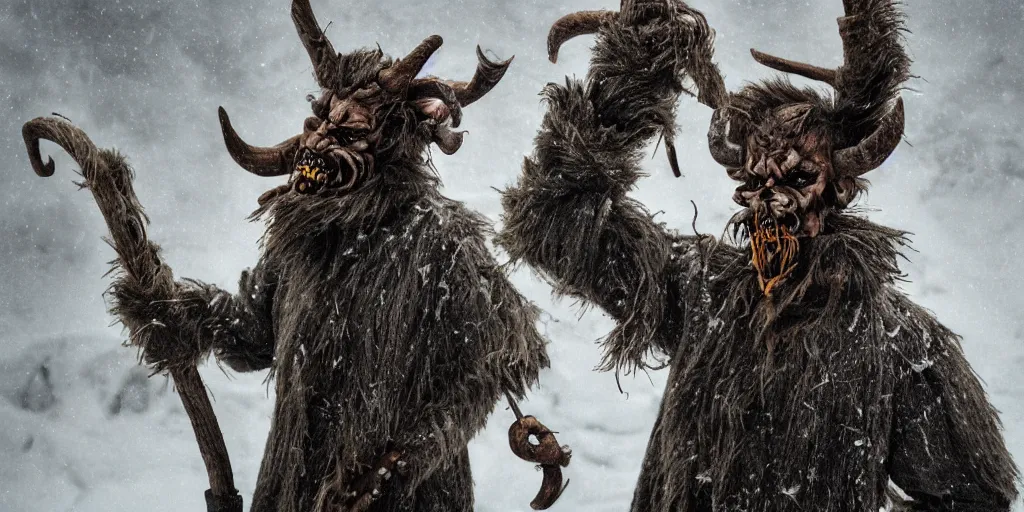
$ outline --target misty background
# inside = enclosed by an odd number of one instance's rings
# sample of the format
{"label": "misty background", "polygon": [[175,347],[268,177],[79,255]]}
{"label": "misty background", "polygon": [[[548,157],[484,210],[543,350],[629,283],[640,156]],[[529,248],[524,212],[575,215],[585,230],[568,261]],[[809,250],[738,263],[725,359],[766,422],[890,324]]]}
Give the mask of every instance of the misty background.
{"label": "misty background", "polygon": [[[240,271],[256,262],[262,225],[245,221],[259,194],[284,180],[253,177],[232,162],[221,141],[215,109],[223,105],[247,142],[270,146],[297,133],[310,108],[303,97],[316,91],[310,64],[291,24],[288,0],[219,1],[181,0],[6,0],[0,7],[0,511],[202,510],[207,477],[181,404],[162,375],[148,379],[102,301],[113,251],[100,239],[107,231],[89,192],[76,190],[75,164],[52,144],[42,146],[58,164],[55,176],[43,180],[32,173],[20,135],[23,122],[56,111],[82,127],[100,147],[116,147],[128,155],[137,170],[136,190],[152,221],[150,232],[177,276],[201,279],[234,291]],[[916,252],[908,252],[906,291],[958,333],[1004,422],[1006,439],[1019,464],[1024,458],[1024,281],[1019,255],[1024,251],[1024,100],[1022,96],[1024,4],[1010,0],[908,0],[909,44],[916,76],[906,93],[907,140],[882,168],[870,174],[874,186],[864,205],[875,222],[911,231]],[[517,56],[505,78],[490,94],[465,110],[466,142],[454,157],[432,152],[447,194],[499,222],[499,189],[514,183],[544,111],[537,94],[546,83],[586,73],[590,37],[565,44],[557,66],[546,61],[545,40],[550,23],[571,10],[617,8],[615,0],[444,1],[314,0],[314,9],[337,50],[378,44],[392,56],[402,56],[430,33],[444,36],[445,44],[428,65],[430,74],[468,80],[475,68],[475,44],[499,57]],[[625,377],[620,395],[613,374],[592,372],[599,358],[596,343],[613,325],[600,311],[582,311],[568,300],[552,300],[550,288],[524,267],[514,274],[514,283],[541,308],[553,364],[522,409],[540,418],[574,449],[570,486],[553,510],[627,511],[667,372]],[[717,31],[717,57],[731,90],[772,73],[749,58],[749,47],[830,67],[841,63],[841,45],[835,19],[843,13],[840,0],[691,0]],[[677,145],[685,177],[674,180],[660,148],[635,195],[672,227],[690,230],[692,200],[699,206],[698,230],[719,235],[733,210],[732,183],[707,152],[705,136],[711,111],[686,98],[681,102]],[[201,370],[213,395],[235,471],[236,484],[249,504],[272,411],[273,389],[265,374],[227,375],[210,362]],[[505,433],[513,414],[499,403],[488,426],[470,445],[479,511],[527,511],[542,475],[509,452]]]}

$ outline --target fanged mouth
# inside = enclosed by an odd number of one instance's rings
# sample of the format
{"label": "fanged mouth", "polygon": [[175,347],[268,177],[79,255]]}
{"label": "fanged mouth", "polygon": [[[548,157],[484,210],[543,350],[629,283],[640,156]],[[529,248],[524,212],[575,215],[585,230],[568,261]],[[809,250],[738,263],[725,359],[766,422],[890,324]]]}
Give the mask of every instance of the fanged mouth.
{"label": "fanged mouth", "polygon": [[762,230],[773,230],[777,227],[784,228],[789,234],[796,235],[800,232],[801,222],[798,216],[794,214],[787,214],[780,219],[777,219],[773,216],[769,214],[755,214],[754,218],[751,222],[752,226],[751,232]]}
{"label": "fanged mouth", "polygon": [[752,253],[752,262],[758,273],[759,283],[765,295],[770,297],[772,290],[795,270],[796,266],[799,247],[799,242],[790,227],[791,224],[799,225],[798,218],[794,223],[789,217],[783,218],[781,223],[770,215],[755,212],[750,233],[750,241]]}
{"label": "fanged mouth", "polygon": [[337,169],[328,167],[327,162],[323,156],[308,149],[303,152],[295,166],[296,178],[293,186],[297,192],[305,194],[314,194],[326,186],[337,173]]}

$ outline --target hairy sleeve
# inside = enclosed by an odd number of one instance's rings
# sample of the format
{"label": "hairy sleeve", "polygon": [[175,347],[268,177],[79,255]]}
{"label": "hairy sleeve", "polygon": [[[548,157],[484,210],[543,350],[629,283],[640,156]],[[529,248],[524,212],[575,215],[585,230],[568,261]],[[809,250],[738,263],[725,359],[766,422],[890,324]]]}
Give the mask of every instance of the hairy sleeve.
{"label": "hairy sleeve", "polygon": [[853,137],[843,145],[858,142],[875,130],[879,120],[889,112],[888,103],[898,95],[899,91],[910,77],[911,60],[906,51],[903,39],[907,29],[900,2],[892,0],[844,0],[845,16],[837,19],[844,46],[844,65],[839,69],[837,86],[837,114]]}
{"label": "hairy sleeve", "polygon": [[217,295],[220,303],[212,320],[213,351],[217,359],[237,371],[243,372],[260,370],[270,367],[273,361],[275,346],[273,318],[273,298],[276,290],[277,278],[266,261],[262,259],[253,269],[242,272],[239,283],[239,291],[234,297],[222,292]]}
{"label": "hairy sleeve", "polygon": [[928,358],[914,365],[898,391],[889,461],[890,478],[915,501],[909,505],[911,510],[932,511],[1008,511],[1016,495],[1017,471],[1005,446],[997,413],[989,403],[980,383],[966,360],[955,335],[940,326],[933,326],[927,334],[931,342]]}
{"label": "hairy sleeve", "polygon": [[518,293],[489,254],[476,229],[455,227],[454,236],[447,242],[439,243],[430,251],[435,262],[423,268],[423,280],[437,285],[428,296],[428,307],[421,308],[424,315],[419,332],[431,345],[428,352],[429,371],[422,375],[412,376],[409,384],[411,392],[425,407],[418,407],[408,429],[396,442],[404,450],[413,489],[435,472],[449,467],[473,437],[485,426],[487,418],[506,392],[520,398],[537,382],[539,371],[549,365],[544,340],[536,328],[539,310]]}
{"label": "hairy sleeve", "polygon": [[[671,136],[676,100],[683,90],[681,78],[694,60],[710,66],[710,35],[696,42],[693,37],[677,37],[679,19],[639,27],[623,26],[617,20],[606,24],[599,33],[587,81],[567,80],[565,85],[550,84],[543,93],[548,109],[535,142],[535,153],[525,161],[519,183],[503,193],[504,227],[497,239],[515,261],[524,261],[551,280],[559,293],[575,296],[597,305],[617,320],[618,326],[606,339],[603,369],[632,369],[640,365],[653,348],[666,308],[666,271],[674,239],[640,204],[626,195],[642,175],[640,165],[644,147],[660,134]],[[680,58],[691,55],[699,48],[702,58]],[[687,18],[686,23],[703,22],[702,18]]]}
{"label": "hairy sleeve", "polygon": [[242,273],[238,294],[234,296],[216,286],[195,280],[187,279],[176,282],[173,290],[155,290],[142,286],[128,275],[120,275],[111,288],[113,299],[112,312],[120,317],[131,332],[134,344],[141,347],[144,361],[158,371],[197,364],[213,350],[217,357],[237,371],[251,371],[270,367],[274,346],[271,313],[272,299],[275,282],[263,261],[252,270]]}

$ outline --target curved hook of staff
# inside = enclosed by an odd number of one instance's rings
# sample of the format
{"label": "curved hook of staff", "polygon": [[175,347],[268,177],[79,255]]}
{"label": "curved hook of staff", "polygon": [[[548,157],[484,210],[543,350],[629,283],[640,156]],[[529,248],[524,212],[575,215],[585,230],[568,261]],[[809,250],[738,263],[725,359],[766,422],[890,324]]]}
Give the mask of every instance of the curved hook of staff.
{"label": "curved hook of staff", "polygon": [[[506,392],[509,403],[518,420],[510,426],[508,435],[510,447],[513,453],[523,460],[539,464],[543,471],[543,478],[541,487],[531,503],[531,508],[535,510],[546,510],[556,502],[569,484],[569,479],[563,484],[561,468],[569,465],[572,453],[568,446],[560,446],[553,432],[532,416],[524,416],[513,397]],[[531,438],[537,440],[537,444],[531,443]]]}
{"label": "curved hook of staff", "polygon": [[[121,268],[134,279],[147,283],[164,282],[163,289],[173,288],[173,276],[159,256],[157,247],[148,240],[145,227],[148,222],[132,186],[132,171],[115,151],[98,149],[85,132],[65,119],[54,117],[39,117],[23,125],[23,136],[34,172],[43,178],[54,175],[55,165],[51,157],[44,163],[41,157],[40,140],[47,140],[55,143],[67,152],[82,168],[83,182],[79,185],[90,190],[105,219]],[[190,420],[209,476],[210,488],[205,494],[208,512],[242,512],[242,499],[234,485],[230,461],[221,431],[201,377],[195,365],[169,370]]]}

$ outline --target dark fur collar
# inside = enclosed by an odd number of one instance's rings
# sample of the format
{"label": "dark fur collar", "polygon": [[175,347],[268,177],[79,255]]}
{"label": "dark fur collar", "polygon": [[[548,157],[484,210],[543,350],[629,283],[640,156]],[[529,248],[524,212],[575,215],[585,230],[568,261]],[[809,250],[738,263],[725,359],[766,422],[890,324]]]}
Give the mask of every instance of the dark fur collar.
{"label": "dark fur collar", "polygon": [[261,219],[267,222],[267,230],[261,242],[271,259],[275,256],[293,257],[297,248],[312,236],[317,236],[330,231],[342,236],[346,233],[355,235],[371,233],[377,228],[391,224],[406,210],[419,200],[432,198],[439,201],[443,198],[437,190],[438,178],[427,165],[406,164],[381,168],[363,184],[354,190],[339,194],[327,191],[311,196],[289,191],[274,197],[262,205],[251,215],[251,219]]}
{"label": "dark fur collar", "polygon": [[[726,308],[739,314],[748,313],[755,333],[784,330],[786,322],[778,321],[800,317],[799,324],[804,327],[827,318],[834,318],[852,303],[874,299],[904,277],[899,268],[898,261],[909,242],[906,232],[878,225],[862,217],[844,213],[833,213],[827,217],[827,230],[816,238],[803,240],[800,249],[799,264],[793,275],[775,290],[772,297],[765,297],[758,284],[757,275],[750,261],[750,247],[743,239],[731,240],[715,274],[721,276],[721,282],[715,288],[725,296]],[[712,258],[707,265],[716,265]]]}

